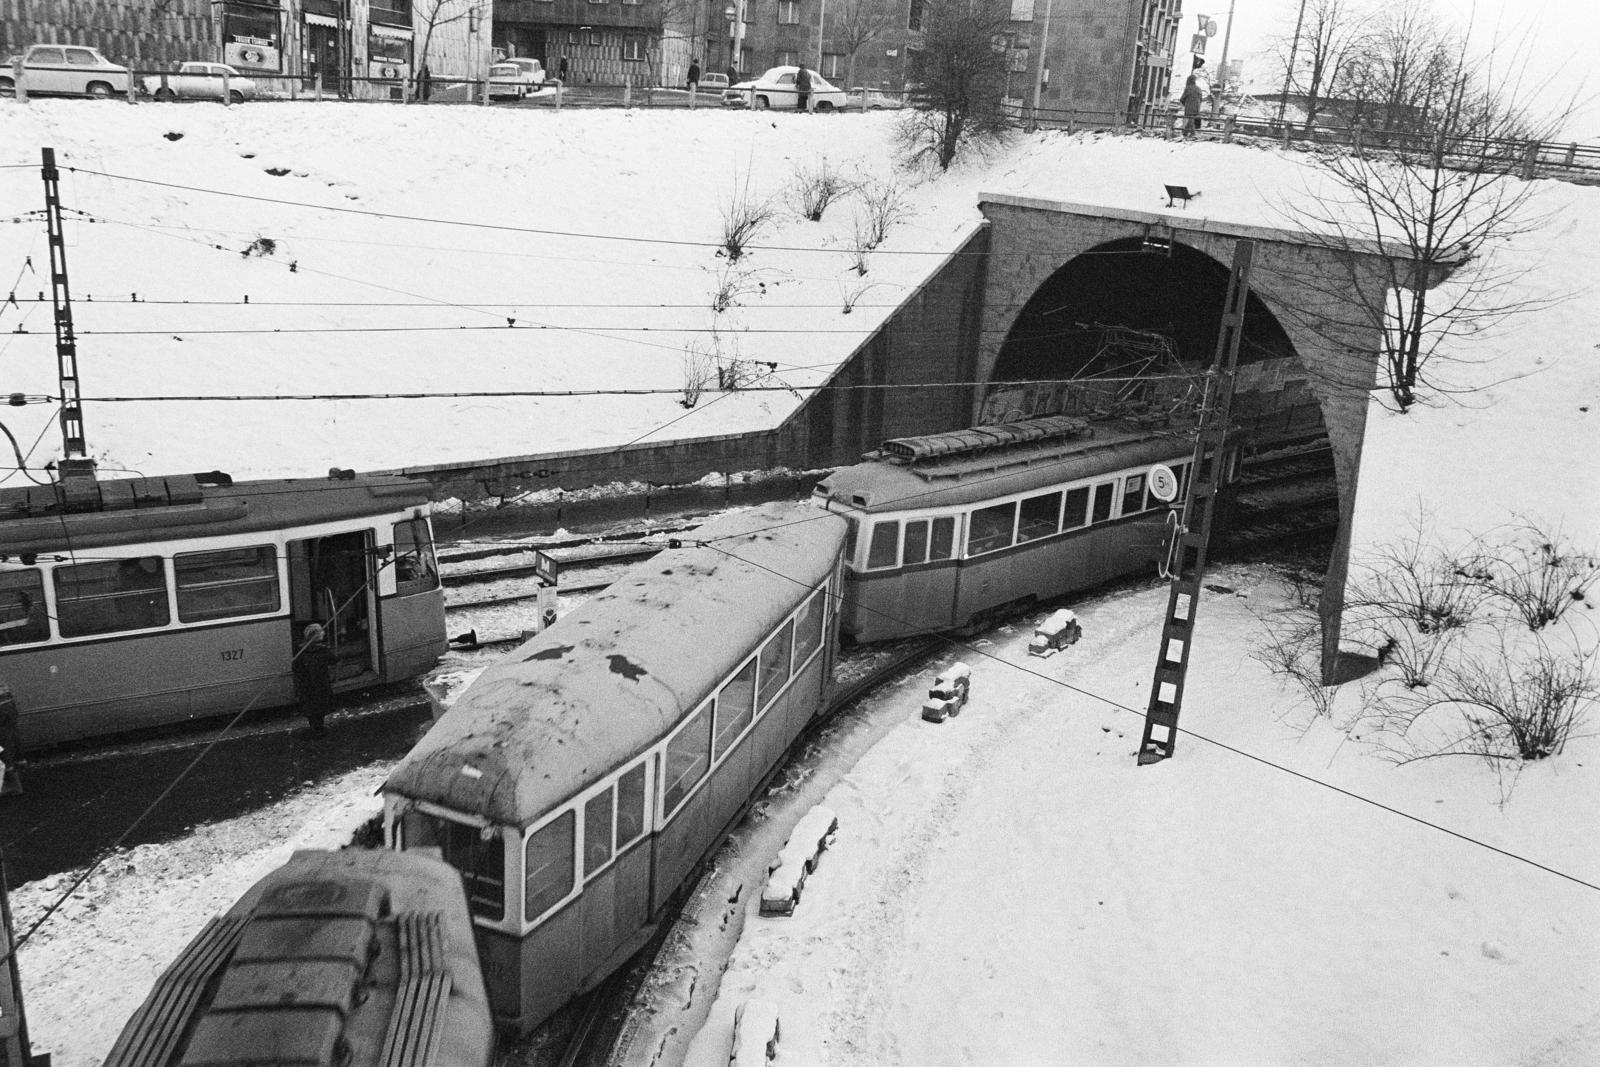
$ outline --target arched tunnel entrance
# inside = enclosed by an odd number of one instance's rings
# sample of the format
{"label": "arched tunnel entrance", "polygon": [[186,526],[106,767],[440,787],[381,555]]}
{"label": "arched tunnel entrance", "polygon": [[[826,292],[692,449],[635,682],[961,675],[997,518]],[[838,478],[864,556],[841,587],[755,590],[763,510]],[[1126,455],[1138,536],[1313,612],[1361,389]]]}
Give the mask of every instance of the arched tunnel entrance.
{"label": "arched tunnel entrance", "polygon": [[[1157,414],[1180,411],[1198,398],[1199,376],[1214,358],[1229,279],[1229,268],[1204,252],[1176,240],[1155,242],[1133,236],[1093,246],[1061,266],[1024,302],[999,349],[981,410],[980,422],[997,422],[1050,414]],[[1236,548],[1298,526],[1321,531],[1337,526],[1338,513],[1333,461],[1321,410],[1288,332],[1254,292],[1246,306],[1230,431],[1242,446],[1243,465],[1228,538]]]}

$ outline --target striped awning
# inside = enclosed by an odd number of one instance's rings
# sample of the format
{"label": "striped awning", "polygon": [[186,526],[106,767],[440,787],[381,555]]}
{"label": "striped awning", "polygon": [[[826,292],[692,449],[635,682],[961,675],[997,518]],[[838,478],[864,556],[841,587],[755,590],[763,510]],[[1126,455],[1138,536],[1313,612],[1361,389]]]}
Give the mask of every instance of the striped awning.
{"label": "striped awning", "polygon": [[340,25],[339,20],[333,17],[307,12],[303,13],[303,19],[306,24],[322,26],[337,29]]}
{"label": "striped awning", "polygon": [[412,29],[383,25],[374,23],[369,26],[371,34],[375,36],[409,41],[413,39],[414,34]]}

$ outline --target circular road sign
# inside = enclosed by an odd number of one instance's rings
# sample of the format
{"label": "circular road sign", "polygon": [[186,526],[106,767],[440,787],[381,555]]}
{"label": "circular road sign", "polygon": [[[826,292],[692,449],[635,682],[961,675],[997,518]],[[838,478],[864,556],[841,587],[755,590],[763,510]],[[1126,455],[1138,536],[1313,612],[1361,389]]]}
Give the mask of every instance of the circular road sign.
{"label": "circular road sign", "polygon": [[1156,464],[1151,467],[1148,473],[1148,485],[1152,496],[1165,503],[1169,503],[1176,498],[1178,491],[1178,478],[1174,471],[1166,464]]}

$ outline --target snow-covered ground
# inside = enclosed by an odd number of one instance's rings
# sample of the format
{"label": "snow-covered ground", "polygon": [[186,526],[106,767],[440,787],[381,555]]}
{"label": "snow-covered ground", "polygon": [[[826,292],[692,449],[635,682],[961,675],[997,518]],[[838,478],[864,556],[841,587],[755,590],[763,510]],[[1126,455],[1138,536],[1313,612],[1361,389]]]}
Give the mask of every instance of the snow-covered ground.
{"label": "snow-covered ground", "polygon": [[[156,473],[217,468],[259,476],[479,458],[767,427],[797,402],[785,391],[741,393],[686,411],[676,403],[685,344],[737,333],[742,357],[776,361],[787,384],[819,382],[978,221],[977,194],[998,192],[1155,210],[1163,201],[1153,175],[1207,191],[1189,214],[1282,226],[1282,205],[1315,181],[1298,156],[1269,149],[1095,135],[1039,134],[931,180],[892,170],[891,117],[290,105],[235,108],[0,101],[0,283],[16,277],[20,306],[0,306],[0,348],[10,392],[54,394],[51,330],[45,239],[31,212],[41,205],[38,147],[55,146],[63,175],[88,440],[103,466]],[[736,1000],[754,991],[783,1005],[785,1063],[1589,1063],[1600,1059],[1600,893],[1189,737],[1166,765],[1133,767],[1139,720],[1060,683],[1142,710],[1156,647],[1161,595],[1151,590],[1094,604],[1082,644],[1045,662],[1026,658],[1021,630],[982,650],[970,711],[937,728],[915,719],[916,691],[902,692],[905,718],[827,794],[842,829],[793,920],[750,920],[693,1061],[714,1062]],[[1574,297],[1458,343],[1462,381],[1485,385],[1463,403],[1371,416],[1358,506],[1356,556],[1428,512],[1441,530],[1482,532],[1526,518],[1592,551],[1600,541],[1600,359],[1589,310],[1600,275],[1600,191],[1541,183],[1549,224],[1503,250],[1530,270],[1520,292]],[[1587,737],[1524,771],[1507,802],[1494,772],[1463,758],[1396,767],[1372,754],[1359,730],[1339,730],[1354,692],[1321,721],[1249,656],[1265,642],[1257,617],[1285,597],[1267,572],[1245,569],[1203,603],[1183,726],[1597,885],[1595,743]],[[35,1044],[66,1067],[96,1063],[153,977],[203,922],[297,843],[334,844],[369,809],[376,769],[178,843],[117,857],[20,951]],[[814,224],[782,213],[748,257],[750,289],[719,320],[710,304],[729,277],[716,251],[722,205],[742,190],[776,197],[799,169],[825,161],[844,172],[902,183],[911,212],[871,257],[870,288],[848,317],[850,204]],[[100,397],[616,389],[666,389],[637,397],[114,403]],[[36,464],[55,454],[51,408],[12,408],[4,420]],[[16,887],[13,906],[24,930],[63,887],[56,881]],[[313,204],[314,208],[197,193],[151,181]],[[399,215],[523,229],[519,232],[400,219]]]}

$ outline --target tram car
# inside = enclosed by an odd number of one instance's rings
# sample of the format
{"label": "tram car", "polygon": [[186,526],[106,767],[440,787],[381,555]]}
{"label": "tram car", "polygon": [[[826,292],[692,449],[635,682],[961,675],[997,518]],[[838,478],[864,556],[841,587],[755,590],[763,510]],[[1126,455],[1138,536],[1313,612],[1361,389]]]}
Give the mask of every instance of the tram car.
{"label": "tram car", "polygon": [[15,695],[24,749],[294,701],[291,660],[306,624],[320,623],[337,658],[333,671],[336,691],[408,678],[432,668],[446,647],[443,596],[433,549],[426,482],[383,475],[233,482],[224,474],[94,481],[69,493],[56,486],[0,490],[0,677]]}
{"label": "tram car", "polygon": [[285,865],[262,879],[224,914],[212,919],[156,982],[147,998],[126,1024],[104,1067],[222,1067],[267,1064],[341,1065],[359,1067],[490,1067],[496,1039],[461,881],[456,871],[434,855],[352,849],[332,852],[298,851]]}
{"label": "tram car", "polygon": [[386,840],[394,849],[437,848],[464,875],[496,1021],[508,1029],[526,1033],[573,997],[594,987],[646,942],[667,905],[769,776],[806,723],[825,707],[834,661],[845,520],[804,502],[765,506],[714,520],[697,530],[693,542],[662,552],[483,672],[390,775],[384,787]]}
{"label": "tram car", "polygon": [[1177,507],[1187,495],[1193,445],[1186,431],[1155,430],[1055,416],[955,432],[889,441],[859,464],[832,472],[817,485],[813,496],[848,522],[841,632],[857,642],[872,642],[924,633],[957,630],[1148,567],[1153,571],[1167,544],[1169,506],[1149,492],[1149,471],[1162,463],[1178,477]]}

